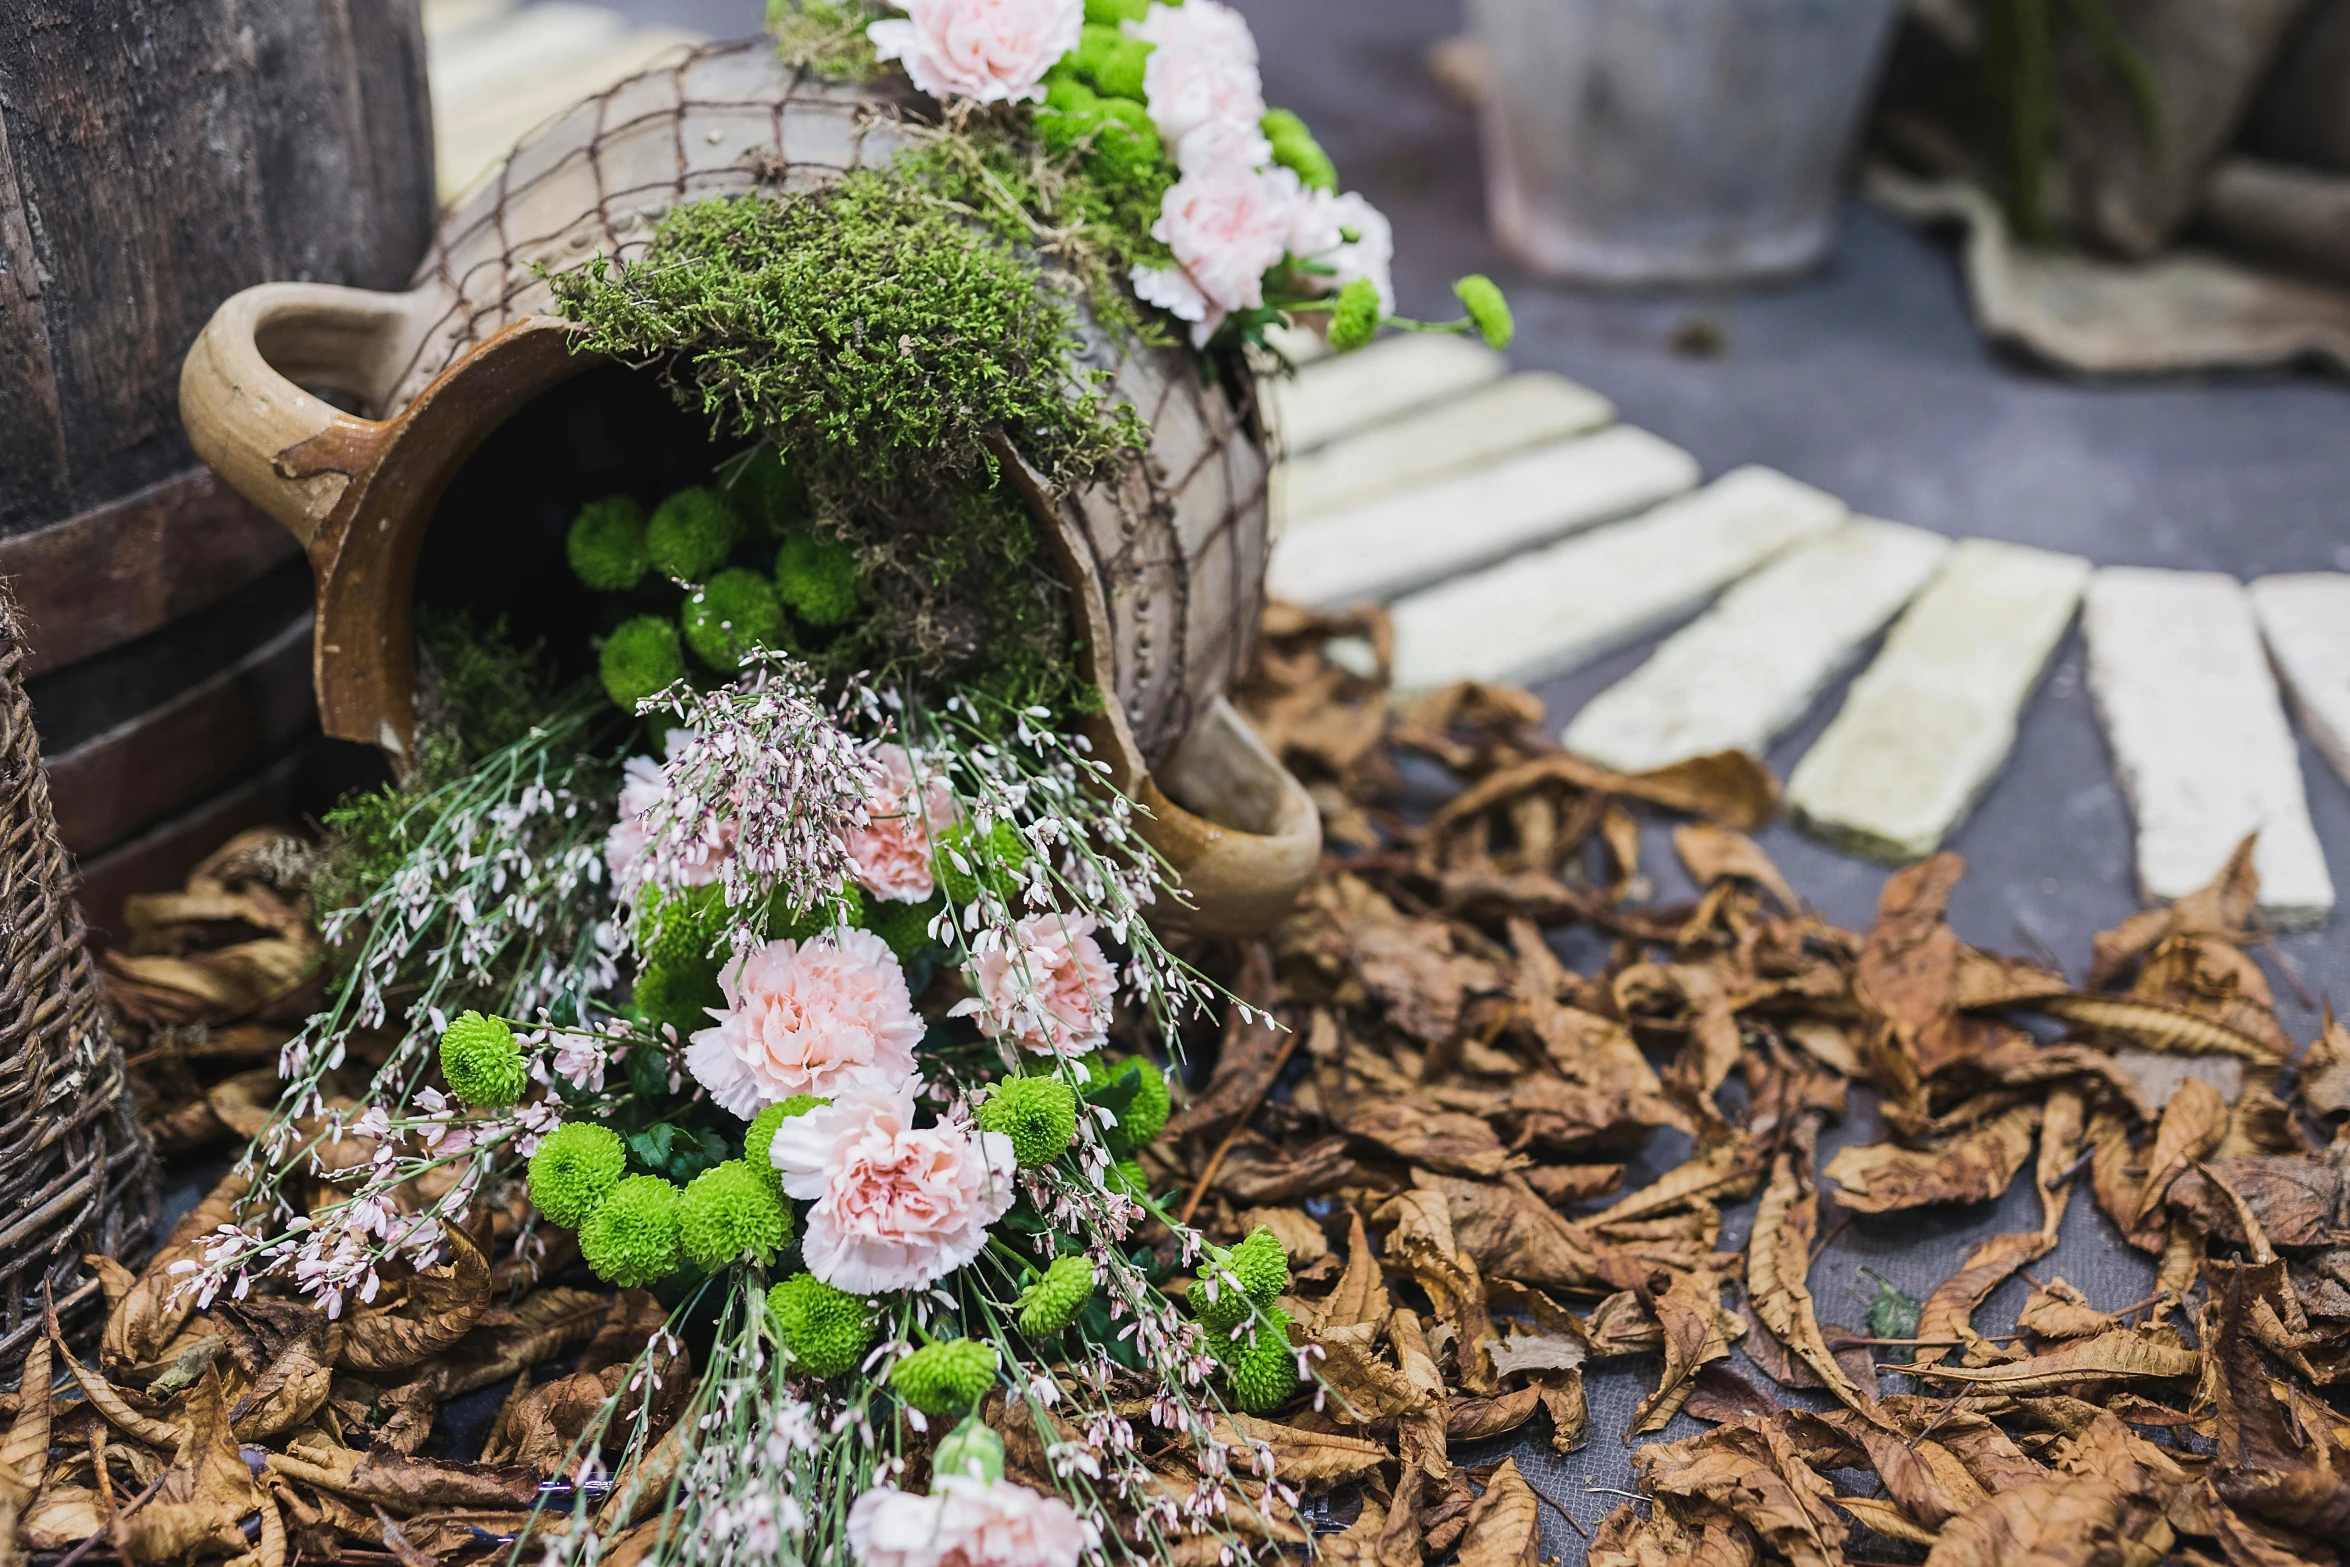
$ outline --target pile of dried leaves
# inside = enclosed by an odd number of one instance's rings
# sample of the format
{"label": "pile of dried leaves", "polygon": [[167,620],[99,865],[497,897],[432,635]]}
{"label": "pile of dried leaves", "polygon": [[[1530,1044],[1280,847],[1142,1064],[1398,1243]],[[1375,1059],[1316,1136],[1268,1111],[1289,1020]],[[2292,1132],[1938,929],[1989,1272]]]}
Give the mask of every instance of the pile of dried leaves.
{"label": "pile of dried leaves", "polygon": [[[1613,1360],[1653,1369],[1653,1387],[1626,1422],[1640,1493],[1596,1525],[1594,1564],[1842,1562],[2330,1564],[2350,1522],[2350,1056],[2350,1030],[2296,1049],[2246,948],[2260,941],[2248,851],[2208,891],[2100,937],[2086,981],[1967,946],[1944,918],[1962,864],[1946,854],[1894,875],[1865,935],[1809,913],[1752,837],[1778,805],[1768,771],[1740,755],[1624,778],[1560,755],[1524,692],[1470,685],[1392,704],[1383,620],[1274,610],[1241,705],[1317,794],[1333,849],[1323,875],[1273,937],[1232,954],[1236,989],[1286,1026],[1233,1014],[1208,1079],[1151,1152],[1155,1188],[1179,1190],[1211,1236],[1270,1225],[1291,1255],[1293,1329],[1326,1388],[1267,1419],[1233,1416],[1234,1433],[1309,1501],[1293,1512],[1256,1475],[1231,1477],[1231,1515],[1269,1543],[1364,1567],[1532,1567],[1551,1507],[1494,1439],[1542,1440],[1569,1454],[1593,1436],[1583,1370]],[[43,1344],[14,1415],[0,1454],[0,1554],[283,1567],[296,1557],[421,1564],[498,1553],[579,1476],[571,1445],[664,1319],[653,1300],[553,1285],[571,1257],[513,1258],[522,1198],[486,1203],[453,1258],[334,1323],[287,1301],[170,1302],[172,1272],[241,1193],[231,1178],[138,1277],[102,1260],[113,1312],[91,1366]],[[109,969],[157,1087],[151,1122],[194,1145],[267,1103],[263,1071],[204,1081],[273,1051],[311,966],[283,846],[249,839],[223,849],[183,894],[142,905],[140,942]],[[2028,1169],[2041,1223],[1982,1243],[1922,1301],[1886,1287],[1864,1331],[1824,1324],[1809,1288],[1827,1205],[1866,1214],[1999,1198]],[[2047,1254],[2082,1181],[2119,1246],[2146,1254],[2155,1279],[2145,1299],[2107,1302],[2024,1272]],[[437,1409],[514,1376],[478,1463],[428,1456]],[[1640,864],[1643,808],[1687,816],[1672,841],[1700,896],[1660,906]],[[1102,1433],[1066,1429],[1052,1448],[994,1401],[1012,1476],[1044,1484]],[[1888,1139],[1814,1157],[1857,1083],[1874,1102]],[[1974,1311],[2018,1273],[2034,1285],[2013,1334],[1979,1334]],[[1661,1138],[1687,1139],[1688,1159],[1627,1193],[1626,1163]],[[693,1368],[674,1346],[649,1391],[668,1420]],[[625,1485],[602,1509],[607,1533],[629,1523],[655,1488]],[[1553,942],[1568,927],[1605,960],[1578,974]],[[1724,1247],[1724,1209],[1754,1199],[1745,1245]],[[1707,1428],[1665,1441],[1676,1414]]]}

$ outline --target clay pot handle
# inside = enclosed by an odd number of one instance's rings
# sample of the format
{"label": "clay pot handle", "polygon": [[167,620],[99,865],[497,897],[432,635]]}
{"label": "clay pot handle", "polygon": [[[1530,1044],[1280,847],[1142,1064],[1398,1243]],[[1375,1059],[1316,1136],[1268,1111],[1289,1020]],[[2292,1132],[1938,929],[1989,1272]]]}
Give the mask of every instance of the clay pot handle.
{"label": "clay pot handle", "polygon": [[183,365],[179,392],[183,422],[198,456],[307,546],[350,482],[349,472],[326,470],[289,458],[292,449],[330,434],[344,451],[372,451],[387,426],[343,412],[305,387],[348,394],[373,407],[387,399],[419,335],[419,297],[316,284],[279,282],[247,288],[222,304],[199,335]]}

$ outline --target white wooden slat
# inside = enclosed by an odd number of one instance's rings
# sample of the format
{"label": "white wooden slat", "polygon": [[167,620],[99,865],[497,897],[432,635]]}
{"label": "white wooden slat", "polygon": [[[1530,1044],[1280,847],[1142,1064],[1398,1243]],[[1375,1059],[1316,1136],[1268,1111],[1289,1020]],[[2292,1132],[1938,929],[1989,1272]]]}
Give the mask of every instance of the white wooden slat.
{"label": "white wooden slat", "polygon": [[1263,381],[1259,388],[1268,427],[1280,452],[1293,459],[1335,439],[1444,399],[1506,374],[1506,360],[1480,343],[1449,335],[1416,334],[1395,337],[1343,355],[1333,355],[1305,366],[1294,376]]}
{"label": "white wooden slat", "polygon": [[2309,815],[2296,748],[2263,647],[2251,596],[2234,577],[2220,573],[2109,566],[2093,575],[2084,600],[2090,684],[2135,821],[2139,890],[2150,903],[2176,900],[2210,883],[2246,834],[2256,831],[2261,910],[2279,929],[2322,926],[2334,903],[2334,889]]}
{"label": "white wooden slat", "polygon": [[1332,605],[1391,597],[1485,565],[1579,530],[1630,515],[1695,486],[1700,468],[1691,455],[1642,430],[1617,426],[1582,439],[1538,448],[1483,469],[1303,520],[1278,538],[1269,566],[1268,589],[1276,597],[1307,604]]}
{"label": "white wooden slat", "polygon": [[2337,774],[2350,783],[2350,575],[2333,572],[2267,576],[2251,582],[2249,589],[2272,659],[2306,731]]}
{"label": "white wooden slat", "polygon": [[1800,719],[1860,650],[1930,578],[1949,549],[1948,541],[1923,529],[1858,517],[1849,525],[1794,549],[1728,590],[1710,610],[1662,644],[1641,668],[1584,706],[1561,736],[1567,749],[1614,770],[1636,773],[1731,749],[1761,754]]}
{"label": "white wooden slat", "polygon": [[1509,680],[1531,685],[1558,676],[1689,616],[1722,589],[1784,549],[1844,525],[1848,510],[1835,498],[1767,468],[1745,467],[1633,519],[1582,534],[1405,598],[1393,607],[1396,682],[1405,689],[1422,689],[1458,680]]}
{"label": "white wooden slat", "polygon": [[2018,716],[2073,616],[2090,563],[2077,557],[1982,539],[1969,539],[1951,548],[1941,569],[1897,621],[1872,665],[1854,681],[1837,716],[1793,771],[1787,801],[1795,818],[1824,838],[1879,858],[1903,862],[1935,851],[2001,770],[2013,745]]}

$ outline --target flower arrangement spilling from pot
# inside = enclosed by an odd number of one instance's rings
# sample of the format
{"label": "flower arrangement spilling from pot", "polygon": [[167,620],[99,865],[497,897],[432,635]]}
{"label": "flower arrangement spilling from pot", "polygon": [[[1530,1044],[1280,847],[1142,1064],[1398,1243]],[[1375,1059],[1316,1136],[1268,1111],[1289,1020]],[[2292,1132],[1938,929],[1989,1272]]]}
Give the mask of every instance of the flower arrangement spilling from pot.
{"label": "flower arrangement spilling from pot", "polygon": [[[284,1051],[285,1098],[249,1158],[254,1184],[191,1278],[198,1293],[298,1290],[334,1314],[372,1302],[386,1279],[468,1264],[467,1214],[515,1182],[601,1279],[654,1292],[710,1359],[684,1407],[616,1390],[580,1437],[579,1459],[659,1484],[618,1510],[669,1506],[649,1560],[856,1556],[873,1567],[964,1543],[969,1559],[1069,1566],[1112,1530],[1155,1557],[1202,1529],[1245,1553],[1266,1538],[1209,1493],[1173,1503],[1129,1442],[1051,1495],[1003,1483],[1003,1441],[974,1411],[991,1398],[1028,1402],[1043,1423],[1114,1421],[1112,1383],[1139,1375],[1212,1476],[1230,1471],[1231,1411],[1270,1411],[1307,1387],[1278,1304],[1287,1268],[1270,1236],[1210,1249],[1157,1199],[1134,1156],[1166,1122],[1180,1026],[1227,999],[1151,923],[1185,894],[1089,736],[1108,698],[1051,528],[1051,504],[1148,448],[1150,429],[1085,355],[1087,330],[1187,359],[1192,374],[1246,397],[1244,346],[1292,317],[1324,315],[1341,350],[1388,326],[1509,337],[1508,308],[1489,281],[1462,280],[1463,320],[1433,325],[1393,317],[1386,221],[1338,180],[1301,121],[1265,106],[1248,26],[1218,0],[913,0],[903,11],[814,0],[774,16],[780,51],[798,71],[863,82],[899,68],[931,105],[903,120],[904,151],[815,189],[730,195],[675,207],[642,253],[551,278],[579,349],[610,360],[509,419],[449,485],[419,568],[424,677],[402,778],[340,806],[315,897],[335,968],[325,1007]],[[322,1128],[347,1150],[329,1201],[298,1200]],[[1163,1291],[1177,1262],[1198,1275],[1184,1312]],[[1133,1244],[1153,1220],[1177,1238],[1159,1253]],[[926,1450],[928,1490],[896,1489]]]}

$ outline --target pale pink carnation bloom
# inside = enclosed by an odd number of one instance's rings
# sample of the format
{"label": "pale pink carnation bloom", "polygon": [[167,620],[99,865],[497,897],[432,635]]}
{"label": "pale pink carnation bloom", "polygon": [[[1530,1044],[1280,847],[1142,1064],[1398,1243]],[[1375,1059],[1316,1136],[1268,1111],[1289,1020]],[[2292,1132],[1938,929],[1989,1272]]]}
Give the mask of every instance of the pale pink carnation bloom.
{"label": "pale pink carnation bloom", "polygon": [[1391,276],[1394,245],[1392,225],[1368,200],[1355,191],[1337,195],[1323,190],[1303,191],[1287,246],[1290,255],[1331,268],[1327,274],[1300,270],[1298,277],[1312,292],[1332,292],[1361,277],[1372,280],[1378,291],[1383,312],[1392,313],[1396,307]]}
{"label": "pale pink carnation bloom", "polygon": [[1142,19],[1126,24],[1127,34],[1155,46],[1145,63],[1144,88],[1150,116],[1181,170],[1188,174],[1220,167],[1252,169],[1270,160],[1270,151],[1259,126],[1266,111],[1254,39],[1239,12],[1214,0],[1195,2],[1177,6],[1154,5]]}
{"label": "pale pink carnation bloom", "polygon": [[926,1030],[912,1004],[901,967],[883,939],[869,932],[845,928],[801,942],[775,941],[737,957],[722,970],[719,982],[727,1004],[714,1026],[693,1033],[686,1055],[687,1068],[722,1108],[746,1120],[766,1106],[800,1094],[829,1095],[857,1074],[879,1073],[894,1081],[912,1069],[914,1048]]}
{"label": "pale pink carnation bloom", "polygon": [[974,956],[970,977],[979,995],[956,1006],[955,1015],[976,1015],[983,1035],[1010,1038],[1032,1052],[1077,1059],[1103,1046],[1112,1017],[1116,973],[1092,934],[1098,922],[1090,916],[1071,918],[1050,911],[1027,916],[1016,927],[1018,945],[1009,951],[1000,943],[983,943]]}
{"label": "pale pink carnation bloom", "polygon": [[771,1160],[781,1174],[783,1191],[796,1199],[812,1200],[802,1249],[807,1268],[816,1278],[853,1294],[873,1294],[924,1287],[970,1262],[987,1244],[988,1228],[1012,1206],[1016,1160],[1008,1137],[955,1122],[916,1128],[915,1092],[920,1080],[908,1072],[893,1080],[866,1073],[834,1086],[832,1103],[783,1121],[771,1145]]}
{"label": "pale pink carnation bloom", "polygon": [[1083,0],[894,0],[908,17],[874,22],[866,29],[880,59],[901,61],[917,89],[935,98],[963,97],[980,102],[1044,101],[1044,73],[1079,44],[1084,13]]}
{"label": "pale pink carnation bloom", "polygon": [[[646,755],[627,759],[617,810],[618,819],[608,835],[604,854],[615,889],[624,889],[645,851],[649,838],[645,817],[663,797],[662,763]],[[717,847],[702,846],[680,860],[681,880],[687,886],[707,885],[721,880],[734,843],[735,828],[730,820],[723,828],[723,843]],[[665,755],[673,759],[694,736],[691,730],[672,728],[665,735]]]}
{"label": "pale pink carnation bloom", "polygon": [[862,1567],[1075,1567],[1083,1555],[1099,1543],[1098,1529],[1082,1520],[1065,1500],[1007,1481],[986,1482],[972,1477],[941,1476],[934,1479],[930,1496],[913,1496],[886,1485],[872,1487],[853,1505],[848,1523],[851,1550]]}
{"label": "pale pink carnation bloom", "polygon": [[930,897],[935,887],[931,848],[936,836],[952,824],[956,813],[949,784],[936,770],[925,771],[918,799],[913,764],[903,745],[880,746],[875,753],[876,780],[867,797],[868,825],[852,831],[846,839],[855,878],[870,893],[889,901],[917,903]]}
{"label": "pale pink carnation bloom", "polygon": [[1228,312],[1263,304],[1263,274],[1283,258],[1296,225],[1303,191],[1293,170],[1278,168],[1266,171],[1223,169],[1185,176],[1167,190],[1152,233],[1173,251],[1181,282],[1167,280],[1164,269],[1137,267],[1131,277],[1138,296],[1194,323],[1194,345],[1204,345]]}

